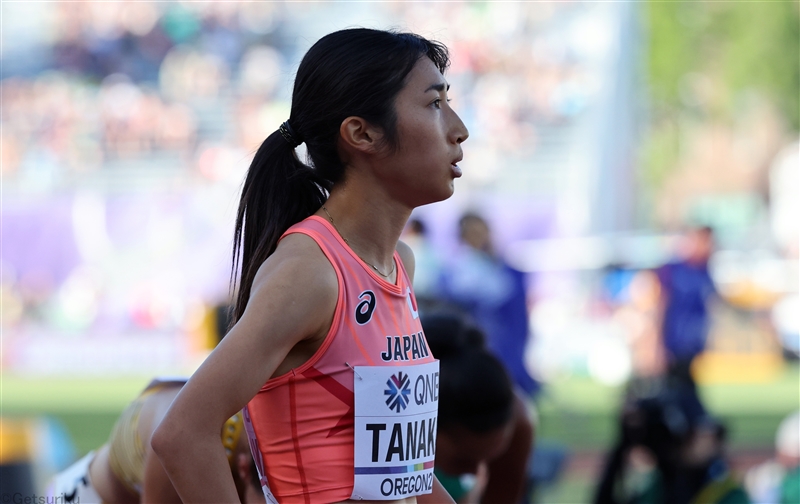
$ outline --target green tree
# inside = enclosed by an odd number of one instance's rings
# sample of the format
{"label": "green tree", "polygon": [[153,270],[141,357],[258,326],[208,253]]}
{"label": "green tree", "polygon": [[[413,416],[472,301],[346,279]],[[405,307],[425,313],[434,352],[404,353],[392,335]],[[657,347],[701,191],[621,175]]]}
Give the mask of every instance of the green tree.
{"label": "green tree", "polygon": [[[800,129],[800,1],[676,1],[650,0],[643,6],[644,22],[648,36],[646,65],[651,107],[650,133],[643,151],[644,178],[653,186],[657,186],[675,163],[678,155],[680,124],[688,120],[709,120],[732,121],[738,101],[743,93],[754,91],[770,100],[782,114],[788,127],[795,131]],[[697,81],[707,82],[711,90],[708,94],[698,96]]]}

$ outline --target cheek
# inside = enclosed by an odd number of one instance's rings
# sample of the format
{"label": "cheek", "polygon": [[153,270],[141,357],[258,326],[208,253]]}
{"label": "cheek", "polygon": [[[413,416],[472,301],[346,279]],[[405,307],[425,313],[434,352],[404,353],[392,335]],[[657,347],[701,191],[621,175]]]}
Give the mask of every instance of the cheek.
{"label": "cheek", "polygon": [[402,124],[398,124],[398,131],[403,142],[404,146],[408,148],[410,153],[419,155],[440,148],[443,136],[442,129],[440,124],[436,117],[424,117],[416,116],[407,118]]}
{"label": "cheek", "polygon": [[405,158],[411,160],[416,164],[422,163],[430,157],[431,146],[429,138],[421,131],[417,130],[404,135],[402,144]]}

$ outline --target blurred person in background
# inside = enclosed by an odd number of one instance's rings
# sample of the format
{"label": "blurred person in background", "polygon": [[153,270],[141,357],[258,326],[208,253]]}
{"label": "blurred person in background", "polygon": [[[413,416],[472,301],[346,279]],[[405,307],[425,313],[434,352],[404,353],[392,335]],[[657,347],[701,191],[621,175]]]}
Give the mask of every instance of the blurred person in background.
{"label": "blurred person in background", "polygon": [[415,267],[414,288],[420,312],[437,305],[438,289],[441,282],[442,260],[437,251],[431,244],[429,240],[427,227],[423,221],[417,218],[411,218],[408,223],[403,235],[404,242],[412,249],[415,259]]}
{"label": "blurred person in background", "polygon": [[[289,119],[262,142],[245,177],[234,233],[234,277],[241,270],[231,330],[185,385],[154,435],[152,445],[184,501],[224,502],[237,499],[231,479],[220,472],[226,460],[214,436],[229,415],[244,407],[245,423],[267,501],[318,503],[371,500],[409,504],[452,502],[433,474],[433,442],[407,457],[384,446],[387,462],[402,460],[402,466],[378,465],[379,431],[365,432],[356,404],[371,407],[398,432],[401,424],[382,394],[386,382],[402,386],[402,377],[430,377],[438,366],[426,345],[411,285],[414,274],[413,253],[399,238],[414,208],[450,197],[461,171],[462,144],[469,132],[449,103],[444,73],[450,61],[445,46],[414,34],[365,29],[347,29],[325,35],[308,50],[297,69]],[[432,428],[436,421],[434,399],[428,400],[419,425]],[[311,167],[299,160],[295,148],[305,143]],[[395,386],[394,400],[399,413],[404,394]],[[405,471],[402,477],[389,477],[397,467]],[[368,394],[370,386],[381,392]]]}
{"label": "blurred person in background", "polygon": [[712,299],[720,298],[708,268],[709,259],[714,249],[714,236],[711,227],[699,227],[690,230],[683,238],[681,254],[675,260],[661,267],[657,272],[661,288],[662,317],[661,322],[661,340],[666,356],[668,376],[694,400],[692,407],[698,409],[698,413],[705,411],[697,396],[696,384],[691,374],[691,364],[695,357],[704,351],[710,327],[709,312],[709,304]]}
{"label": "blurred person in background", "polygon": [[435,472],[447,491],[459,504],[494,503],[523,503],[524,492],[529,488],[528,463],[534,440],[534,428],[526,407],[526,401],[518,394],[502,364],[485,346],[484,336],[478,328],[469,324],[464,317],[454,313],[435,312],[423,316],[422,324],[431,350],[440,360],[439,411]]}
{"label": "blurred person in background", "polygon": [[594,497],[594,504],[746,504],[750,502],[746,492],[730,472],[725,452],[727,435],[725,427],[715,419],[697,410],[691,400],[670,381],[664,380],[655,387],[645,387],[640,390],[630,389],[620,416],[617,442],[607,455]]}
{"label": "blurred person in background", "polygon": [[529,337],[529,329],[526,288],[524,274],[508,265],[494,252],[490,227],[482,216],[472,212],[463,214],[459,222],[459,236],[462,246],[446,266],[443,278],[442,296],[471,315],[477,324],[486,333],[488,346],[505,365],[513,380],[528,396],[534,397],[541,385],[531,377],[525,365],[524,356]]}
{"label": "blurred person in background", "polygon": [[603,282],[603,300],[612,317],[625,329],[627,342],[631,351],[632,380],[646,380],[663,375],[665,370],[664,351],[661,344],[659,323],[660,319],[660,283],[654,271],[647,269],[636,269],[619,265],[611,265],[604,271]]}
{"label": "blurred person in background", "polygon": [[[93,451],[54,477],[48,489],[49,503],[61,498],[66,503],[98,504],[102,502],[114,503],[164,502],[181,503],[180,498],[163,467],[150,446],[150,438],[164,416],[173,400],[187,380],[175,378],[156,379],[152,381],[137,398],[128,405],[117,420],[107,444]],[[265,502],[244,430],[242,413],[237,413],[226,421],[221,433],[221,439],[239,498],[244,503]]]}
{"label": "blurred person in background", "polygon": [[750,469],[745,476],[746,489],[755,503],[794,504],[800,502],[800,409],[784,418],[777,429],[775,440],[775,457]]}

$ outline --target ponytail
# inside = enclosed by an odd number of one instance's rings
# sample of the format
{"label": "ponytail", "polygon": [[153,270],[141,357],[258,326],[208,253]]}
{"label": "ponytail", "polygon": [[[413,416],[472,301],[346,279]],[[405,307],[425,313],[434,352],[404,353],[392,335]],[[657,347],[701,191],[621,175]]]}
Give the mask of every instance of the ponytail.
{"label": "ponytail", "polygon": [[313,214],[325,201],[332,184],[299,160],[292,146],[279,129],[273,133],[261,144],[253,159],[244,182],[235,227],[231,285],[235,286],[235,275],[241,263],[241,276],[231,319],[231,326],[240,319],[244,312],[255,276],[261,264],[273,253],[282,234],[292,225]]}

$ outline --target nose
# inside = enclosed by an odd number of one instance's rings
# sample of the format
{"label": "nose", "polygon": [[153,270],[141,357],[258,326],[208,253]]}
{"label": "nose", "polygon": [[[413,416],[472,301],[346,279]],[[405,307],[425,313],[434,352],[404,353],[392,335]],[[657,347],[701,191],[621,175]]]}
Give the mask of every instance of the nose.
{"label": "nose", "polygon": [[466,140],[469,136],[469,132],[463,122],[455,111],[452,111],[453,117],[453,125],[451,129],[451,137],[455,143],[460,144]]}

